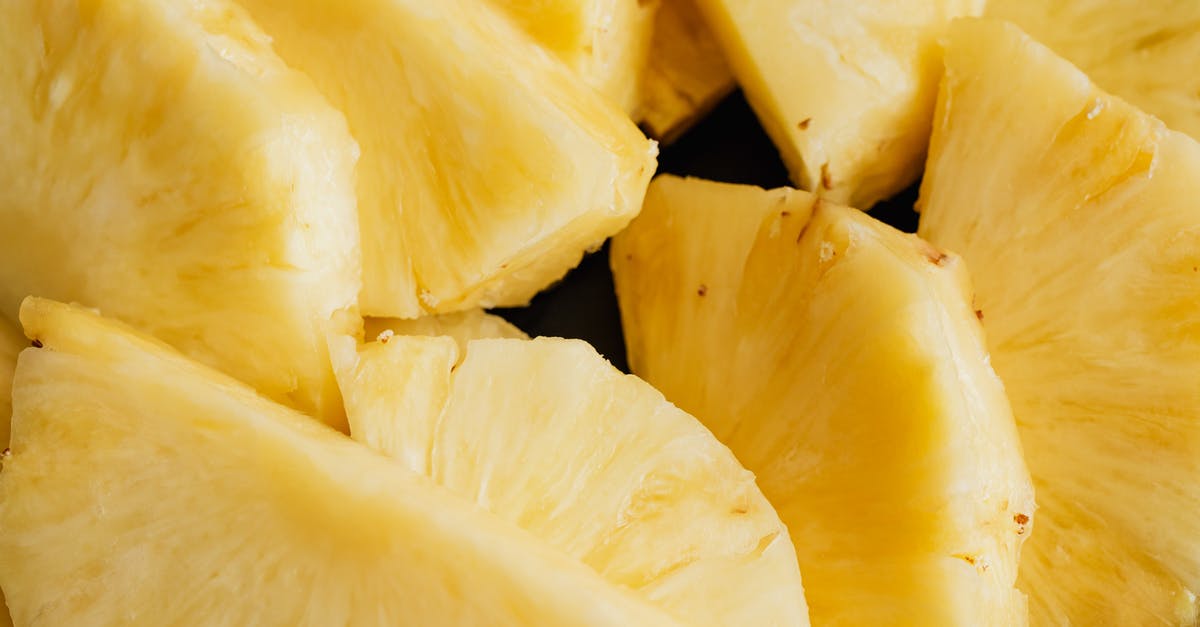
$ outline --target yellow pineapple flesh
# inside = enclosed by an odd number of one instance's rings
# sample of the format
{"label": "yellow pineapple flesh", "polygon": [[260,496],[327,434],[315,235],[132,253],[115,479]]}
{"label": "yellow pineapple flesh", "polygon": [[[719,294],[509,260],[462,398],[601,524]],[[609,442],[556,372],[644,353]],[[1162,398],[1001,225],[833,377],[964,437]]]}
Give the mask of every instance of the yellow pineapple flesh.
{"label": "yellow pineapple flesh", "polygon": [[587,83],[628,112],[633,112],[638,104],[639,80],[646,65],[653,28],[657,2],[645,0],[489,0],[513,18],[525,31],[579,74]]}
{"label": "yellow pineapple flesh", "polygon": [[303,76],[287,68],[272,52],[267,39],[234,3],[221,0],[147,0],[80,2],[73,0],[12,0],[0,3],[0,153],[0,315],[14,322],[21,299],[31,294],[79,302],[141,327],[199,360],[250,383],[265,394],[337,424],[344,420],[324,341],[330,316],[355,304],[361,278],[353,174],[357,150],[342,118]]}
{"label": "yellow pineapple flesh", "polygon": [[288,64],[309,74],[326,96],[346,114],[352,132],[363,148],[358,170],[358,205],[363,239],[364,285],[360,306],[366,315],[409,318],[476,307],[520,305],[578,263],[586,249],[596,247],[635,216],[655,165],[655,147],[616,106],[608,103],[516,27],[503,13],[479,0],[245,0],[241,3],[255,16]]}
{"label": "yellow pineapple flesh", "polygon": [[559,339],[481,339],[468,342],[461,365],[454,367],[459,349],[452,338],[395,336],[359,348],[351,337],[339,338],[332,349],[354,437],[594,568],[610,582],[634,590],[687,625],[808,625],[808,617],[795,554],[783,525],[747,470],[696,420],[674,407],[645,382],[617,371],[584,342]]}
{"label": "yellow pineapple flesh", "polygon": [[998,21],[964,20],[951,28],[930,156],[921,192],[921,234],[934,243],[960,252],[973,271],[996,370],[1006,384],[1038,496],[1040,518],[1021,565],[1019,586],[1029,594],[1031,622],[1036,625],[1121,625],[1196,624],[1200,583],[1200,387],[1200,299],[1200,144],[1126,103],[1101,91],[1081,72],[1012,25]]}
{"label": "yellow pineapple flesh", "polygon": [[673,141],[735,88],[734,78],[715,39],[695,5],[695,0],[662,0],[655,19],[648,63],[642,76],[638,117],[651,136],[665,143]]}
{"label": "yellow pineapple flesh", "polygon": [[17,357],[21,350],[29,346],[29,341],[14,327],[0,318],[0,450],[6,447],[9,439],[9,419],[11,415],[11,404],[12,378],[16,363]]}
{"label": "yellow pineapple flesh", "polygon": [[1200,3],[1188,0],[998,0],[988,4],[987,15],[1012,21],[1040,42],[1048,46],[1083,70],[1103,89],[1164,120],[1169,127],[1200,140],[1200,72],[1196,71],[1200,53]]}
{"label": "yellow pineapple flesh", "polygon": [[462,350],[471,339],[504,338],[529,339],[526,334],[503,318],[480,309],[474,309],[459,312],[409,319],[368,318],[364,322],[366,339],[386,340],[391,335],[420,336],[447,336],[453,338]]}
{"label": "yellow pineapple flesh", "polygon": [[984,0],[867,0],[848,2],[841,0],[697,0],[723,47],[733,71],[764,127],[780,151],[794,182],[805,190],[864,209],[904,189],[918,178],[924,158],[941,64],[940,38],[950,18],[982,12]]}
{"label": "yellow pineapple flesh", "polygon": [[969,281],[961,260],[862,214],[798,190],[773,190],[664,176],[652,183],[643,213],[614,241],[611,256],[632,369],[706,424],[753,473],[793,536],[814,625],[1021,625],[1026,621],[1024,597],[1014,589],[1020,547],[1033,526],[1033,494],[1002,385],[990,368],[980,323],[972,309]]}
{"label": "yellow pineapple flesh", "polygon": [[527,625],[673,625],[665,614],[533,536],[459,498],[325,426],[256,395],[252,390],[112,321],[51,301],[29,300],[21,312],[27,333],[46,347],[22,353],[15,376],[12,452],[0,472],[0,579],[17,623],[25,625]]}

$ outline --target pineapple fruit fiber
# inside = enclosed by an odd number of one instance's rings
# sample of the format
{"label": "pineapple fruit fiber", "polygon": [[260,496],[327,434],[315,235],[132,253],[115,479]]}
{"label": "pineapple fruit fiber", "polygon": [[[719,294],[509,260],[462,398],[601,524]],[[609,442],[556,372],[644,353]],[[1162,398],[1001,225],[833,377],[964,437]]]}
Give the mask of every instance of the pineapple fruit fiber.
{"label": "pineapple fruit fiber", "polygon": [[1200,144],[1125,102],[1101,91],[1080,71],[1008,23],[978,20],[955,23],[948,36],[947,65],[921,197],[920,233],[934,243],[960,252],[973,270],[996,370],[1006,384],[1034,480],[1039,506],[1037,526],[1024,551],[1019,586],[1029,595],[1031,622],[1036,625],[1191,625],[1197,622],[1200,579],[1200,302],[1196,297],[1200,273]]}
{"label": "pineapple fruit fiber", "polygon": [[792,533],[815,625],[1019,625],[1025,622],[1025,596],[1013,588],[1020,548],[1033,525],[1033,493],[1002,384],[989,367],[980,323],[971,307],[970,284],[961,260],[862,214],[798,190],[760,188],[662,176],[652,184],[643,213],[614,242],[611,255],[632,370],[702,421],[748,466]]}

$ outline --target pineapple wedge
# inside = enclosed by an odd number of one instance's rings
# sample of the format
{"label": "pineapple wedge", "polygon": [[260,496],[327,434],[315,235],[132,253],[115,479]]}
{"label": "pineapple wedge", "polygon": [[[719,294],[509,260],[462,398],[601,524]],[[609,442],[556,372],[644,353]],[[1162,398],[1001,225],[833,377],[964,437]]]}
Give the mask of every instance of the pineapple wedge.
{"label": "pineapple wedge", "polygon": [[20,314],[28,332],[47,348],[23,352],[17,367],[12,451],[0,475],[0,579],[17,623],[53,625],[575,625],[674,625],[662,612],[525,532],[483,511],[322,425],[255,395],[253,391],[107,319],[51,301],[29,300]]}
{"label": "pineapple wedge", "polygon": [[733,69],[760,121],[779,149],[795,183],[822,196],[865,209],[909,186],[919,175],[926,150],[941,64],[941,50],[938,40],[950,18],[982,12],[984,0],[759,0],[697,0],[723,47]]}
{"label": "pineapple wedge", "polygon": [[0,318],[0,449],[7,447],[9,439],[10,419],[12,408],[11,402],[12,378],[19,352],[30,345],[28,340],[11,325]]}
{"label": "pineapple wedge", "polygon": [[628,112],[632,112],[637,108],[639,81],[646,63],[654,27],[654,15],[658,3],[648,0],[489,0],[509,14],[528,34],[561,59],[595,89]]}
{"label": "pineapple wedge", "polygon": [[392,335],[413,336],[447,336],[453,338],[462,351],[459,356],[465,356],[465,346],[471,339],[502,338],[529,339],[526,334],[500,316],[490,314],[480,309],[474,309],[465,311],[413,319],[391,319],[369,318],[365,320],[365,337],[383,341]]}
{"label": "pineapple wedge", "polygon": [[612,260],[632,368],[682,408],[701,419],[751,469],[793,536],[814,625],[915,625],[1009,626],[1025,624],[1025,598],[1013,588],[1020,547],[1032,526],[1032,490],[1001,383],[990,368],[980,325],[970,305],[970,283],[960,260],[854,210],[837,206],[806,193],[660,176],[651,187],[643,214],[613,242]]}
{"label": "pineapple wedge", "polygon": [[988,4],[987,14],[1014,22],[1040,42],[1047,45],[1082,69],[1102,88],[1159,117],[1170,127],[1200,139],[1200,73],[1196,70],[1200,57],[1200,3],[1192,0],[998,0]]}
{"label": "pineapple wedge", "polygon": [[794,551],[783,524],[754,483],[754,477],[698,422],[673,406],[645,382],[617,371],[583,341],[557,339],[484,339],[469,342],[461,365],[455,368],[457,346],[452,338],[396,337],[359,348],[351,337],[338,338],[331,350],[344,393],[353,436],[591,566],[612,583],[635,590],[688,625],[808,625],[807,611]]}
{"label": "pineapple wedge", "polygon": [[640,105],[638,116],[650,135],[665,143],[673,141],[735,88],[733,76],[718,45],[695,5],[695,0],[663,0],[656,16],[648,63],[642,76]]}
{"label": "pineapple wedge", "polygon": [[947,65],[921,198],[920,233],[936,244],[960,251],[974,272],[995,366],[1011,399],[1041,506],[1037,531],[1025,553],[1020,585],[1030,596],[1031,621],[1037,625],[1111,625],[1196,624],[1200,574],[1200,320],[1200,144],[1092,85],[1084,74],[1007,23],[968,19],[950,28]]}
{"label": "pineapple wedge", "polygon": [[286,67],[272,52],[265,37],[233,2],[160,0],[7,0],[0,3],[0,261],[0,315],[14,321],[21,298],[33,294],[81,302],[140,327],[195,358],[250,383],[263,393],[339,425],[345,420],[325,350],[328,319],[356,302],[361,277],[353,181],[356,148],[341,115],[329,107],[307,79]]}
{"label": "pineapple wedge", "polygon": [[363,149],[358,171],[359,213],[363,235],[364,283],[360,306],[367,315],[408,318],[472,308],[523,304],[578,263],[584,253],[624,226],[638,212],[648,180],[655,168],[655,148],[619,109],[607,103],[516,27],[505,15],[480,0],[241,0],[272,38],[282,58],[307,73],[345,114]]}

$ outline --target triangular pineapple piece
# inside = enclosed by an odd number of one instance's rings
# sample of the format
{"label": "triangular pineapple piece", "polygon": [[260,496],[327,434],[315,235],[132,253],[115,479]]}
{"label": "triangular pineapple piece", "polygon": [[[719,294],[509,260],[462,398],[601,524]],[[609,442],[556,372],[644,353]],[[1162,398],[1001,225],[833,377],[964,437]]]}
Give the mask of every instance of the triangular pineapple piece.
{"label": "triangular pineapple piece", "polygon": [[1200,144],[1093,86],[1083,74],[1010,24],[968,19],[951,28],[942,90],[921,201],[921,233],[935,243],[960,252],[973,270],[996,370],[1005,382],[1038,493],[1039,525],[1025,554],[1019,586],[1031,596],[1031,620],[1038,625],[1135,625],[1196,623],[1200,578],[1200,298]]}
{"label": "triangular pineapple piece", "polygon": [[925,154],[941,64],[940,38],[950,18],[982,12],[982,0],[759,0],[695,0],[705,12],[753,109],[780,151],[794,181],[804,189],[863,209],[900,191],[917,179]]}
{"label": "triangular pineapple piece", "polygon": [[10,0],[0,3],[0,256],[0,314],[15,322],[20,299],[31,294],[81,302],[138,326],[202,361],[249,383],[269,396],[338,423],[344,420],[326,351],[324,323],[337,311],[355,304],[360,282],[357,220],[354,207],[353,168],[357,151],[341,115],[329,107],[308,80],[288,68],[272,53],[267,39],[232,2],[155,0],[82,3],[63,0]]}
{"label": "triangular pineapple piece", "polygon": [[452,370],[458,348],[452,339],[396,336],[361,348],[350,338],[339,338],[332,349],[355,437],[593,567],[611,582],[634,589],[688,625],[808,625],[807,612],[794,551],[785,528],[755,484],[753,476],[696,420],[674,407],[644,381],[620,373],[582,341],[555,339],[488,339],[469,342],[463,363]]}
{"label": "triangular pineapple piece", "polygon": [[960,260],[854,210],[824,202],[807,193],[662,177],[652,184],[643,214],[613,242],[612,259],[632,367],[679,406],[703,420],[752,472],[792,533],[815,625],[1017,625],[1025,623],[1024,597],[1014,589],[1019,549],[1031,527],[1032,493],[1003,386],[989,367],[981,327],[970,305],[970,283]]}
{"label": "triangular pineapple piece", "polygon": [[10,427],[12,380],[18,354],[22,350],[30,345],[28,340],[11,325],[0,318],[0,450],[8,445]]}
{"label": "triangular pineapple piece", "polygon": [[608,103],[535,43],[505,15],[481,0],[243,0],[287,62],[309,74],[330,100],[343,110],[363,150],[357,173],[364,260],[363,313],[406,318],[471,308],[522,304],[579,262],[584,252],[624,226],[639,210],[645,187],[655,168],[655,148],[617,107]]}
{"label": "triangular pineapple piece", "polygon": [[526,334],[503,318],[480,309],[473,309],[465,311],[412,319],[369,318],[364,321],[366,338],[385,341],[392,335],[417,336],[447,336],[454,339],[465,354],[465,346],[471,339],[502,338],[529,339]]}
{"label": "triangular pineapple piece", "polygon": [[651,135],[663,142],[673,141],[735,88],[733,76],[716,41],[695,5],[695,0],[662,0],[656,16],[648,63],[642,76],[640,105],[638,116]]}
{"label": "triangular pineapple piece", "polygon": [[628,112],[633,112],[637,108],[639,82],[647,60],[658,2],[642,0],[489,0],[504,9],[524,30],[578,73],[587,83]]}
{"label": "triangular pineapple piece", "polygon": [[636,625],[673,625],[663,613],[539,540],[323,426],[255,395],[251,390],[107,319],[53,302],[29,300],[21,312],[26,331],[46,348],[24,352],[17,368],[12,453],[4,459],[0,482],[0,579],[18,623],[58,625]]}
{"label": "triangular pineapple piece", "polygon": [[1200,139],[1200,40],[1200,3],[1192,0],[998,0],[988,4],[987,15],[1010,20],[1083,70],[1101,87],[1165,121],[1168,126]]}

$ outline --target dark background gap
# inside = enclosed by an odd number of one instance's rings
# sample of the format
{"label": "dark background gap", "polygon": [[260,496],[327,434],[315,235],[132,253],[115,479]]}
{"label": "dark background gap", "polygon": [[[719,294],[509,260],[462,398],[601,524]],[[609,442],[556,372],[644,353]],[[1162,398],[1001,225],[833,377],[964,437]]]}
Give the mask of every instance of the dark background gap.
{"label": "dark background gap", "polygon": [[[727,98],[708,116],[672,145],[663,148],[659,158],[659,172],[774,188],[789,184],[786,171],[775,149],[739,91]],[[618,308],[608,261],[608,247],[607,243],[601,250],[588,256],[556,286],[538,295],[528,307],[496,310],[504,317],[530,335],[575,338],[586,340],[622,371],[628,372],[628,368]],[[918,190],[915,185],[894,197],[875,206],[869,214],[905,232],[916,232],[917,216],[913,209]]]}

